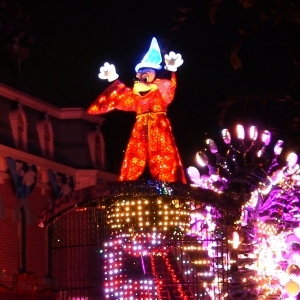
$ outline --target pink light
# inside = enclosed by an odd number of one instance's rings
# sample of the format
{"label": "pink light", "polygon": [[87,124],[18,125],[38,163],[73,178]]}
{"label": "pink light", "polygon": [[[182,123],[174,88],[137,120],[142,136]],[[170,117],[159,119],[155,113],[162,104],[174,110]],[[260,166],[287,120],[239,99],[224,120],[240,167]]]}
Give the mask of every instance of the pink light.
{"label": "pink light", "polygon": [[225,144],[229,144],[231,141],[231,137],[230,133],[228,129],[223,129],[222,132],[222,137]]}
{"label": "pink light", "polygon": [[197,184],[199,182],[200,178],[200,173],[197,168],[196,168],[192,166],[190,167],[188,167],[187,170],[188,177],[189,177],[191,181]]}
{"label": "pink light", "polygon": [[271,138],[271,134],[268,130],[264,130],[261,136],[261,139],[262,141],[265,145],[269,145]]}
{"label": "pink light", "polygon": [[207,139],[206,142],[207,146],[208,145],[210,152],[214,154],[218,153],[218,149],[216,144],[215,144],[214,140],[210,139]]}
{"label": "pink light", "polygon": [[282,140],[278,140],[274,148],[274,154],[276,155],[280,155],[283,149],[282,144],[283,146],[283,142]]}

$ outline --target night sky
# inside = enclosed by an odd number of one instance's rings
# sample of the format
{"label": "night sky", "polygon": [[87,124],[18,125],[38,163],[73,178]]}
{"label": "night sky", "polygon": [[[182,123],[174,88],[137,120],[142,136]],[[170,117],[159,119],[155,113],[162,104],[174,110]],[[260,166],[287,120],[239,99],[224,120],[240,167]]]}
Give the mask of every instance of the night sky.
{"label": "night sky", "polygon": [[[173,50],[182,54],[185,63],[177,71],[178,85],[175,100],[169,105],[168,116],[172,125],[174,135],[185,167],[193,163],[195,151],[202,149],[205,137],[220,138],[220,127],[217,119],[221,110],[218,104],[233,96],[244,97],[251,96],[258,99],[246,107],[244,102],[233,105],[226,114],[224,126],[230,126],[239,121],[247,126],[252,122],[265,129],[281,127],[286,132],[290,125],[292,118],[300,114],[294,105],[284,102],[266,102],[263,106],[259,96],[268,94],[281,96],[290,95],[298,101],[298,90],[290,85],[295,75],[295,67],[287,49],[287,45],[296,44],[299,38],[298,31],[291,25],[276,28],[272,25],[265,26],[243,43],[239,53],[243,65],[241,70],[235,70],[230,62],[230,52],[234,44],[240,39],[241,29],[249,29],[255,15],[251,9],[245,9],[236,1],[224,1],[216,16],[216,24],[211,24],[209,17],[209,7],[206,1],[185,1],[167,0],[163,1],[99,0],[17,0],[23,14],[20,18],[21,24],[23,15],[30,15],[31,20],[25,33],[34,37],[34,42],[28,44],[25,38],[20,42],[30,49],[29,57],[22,62],[20,76],[16,64],[9,56],[6,48],[14,33],[6,31],[2,27],[5,11],[2,6],[0,17],[0,72],[22,78],[35,92],[39,98],[60,107],[80,107],[87,108],[100,93],[109,85],[107,81],[101,81],[98,76],[100,66],[107,61],[114,64],[122,81],[131,87],[135,66],[142,58],[147,51],[153,36],[157,38],[163,54]],[[126,145],[135,119],[135,114],[115,111],[104,115],[106,120],[103,127],[107,146],[108,165],[109,171],[118,172]],[[191,8],[188,14],[177,8]]]}

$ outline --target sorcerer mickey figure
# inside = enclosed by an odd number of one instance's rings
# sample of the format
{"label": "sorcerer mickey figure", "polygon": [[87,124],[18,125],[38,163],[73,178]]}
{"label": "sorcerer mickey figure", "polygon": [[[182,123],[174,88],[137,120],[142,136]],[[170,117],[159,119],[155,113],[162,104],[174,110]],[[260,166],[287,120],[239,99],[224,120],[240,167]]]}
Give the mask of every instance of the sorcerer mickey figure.
{"label": "sorcerer mickey figure", "polygon": [[165,65],[164,68],[171,72],[171,79],[161,79],[156,77],[157,70],[161,69],[162,56],[156,38],[153,38],[150,47],[148,51],[140,63],[135,67],[136,75],[134,82],[133,88],[128,88],[125,84],[118,80],[119,75],[116,72],[115,66],[106,62],[100,69],[99,78],[107,80],[112,83],[92,104],[88,109],[88,113],[93,114],[102,114],[110,111],[116,109],[136,112],[136,121],[125,154],[121,169],[119,180],[123,181],[128,180],[137,180],[144,170],[147,164],[153,179],[170,182],[177,182],[186,183],[183,167],[180,158],[174,139],[169,121],[166,115],[167,107],[170,104],[174,97],[176,85],[176,78],[175,73],[178,67],[182,65],[183,61],[181,55],[171,52],[164,56]]}

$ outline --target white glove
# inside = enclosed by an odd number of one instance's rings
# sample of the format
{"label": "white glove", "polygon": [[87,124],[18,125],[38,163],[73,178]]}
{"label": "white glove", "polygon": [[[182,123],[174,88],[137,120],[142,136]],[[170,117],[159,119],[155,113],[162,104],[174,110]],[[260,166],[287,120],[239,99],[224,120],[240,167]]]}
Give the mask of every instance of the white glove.
{"label": "white glove", "polygon": [[181,54],[177,53],[177,55],[175,52],[171,51],[169,54],[165,54],[164,58],[165,60],[165,69],[172,72],[176,72],[178,67],[182,65],[183,63],[182,57]]}
{"label": "white glove", "polygon": [[116,72],[115,66],[112,64],[107,63],[109,62],[105,62],[103,66],[100,68],[100,72],[98,76],[101,79],[106,79],[110,82],[111,82],[117,79],[119,76]]}

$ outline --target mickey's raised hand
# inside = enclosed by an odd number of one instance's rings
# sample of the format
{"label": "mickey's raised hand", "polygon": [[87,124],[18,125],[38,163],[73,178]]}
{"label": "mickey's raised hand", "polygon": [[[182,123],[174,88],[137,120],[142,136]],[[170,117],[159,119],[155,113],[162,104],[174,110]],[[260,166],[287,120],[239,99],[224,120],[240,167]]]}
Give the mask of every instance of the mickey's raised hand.
{"label": "mickey's raised hand", "polygon": [[107,63],[109,62],[105,62],[103,66],[100,68],[100,72],[98,76],[101,79],[106,79],[110,82],[111,82],[117,79],[119,76],[116,72],[115,66],[112,64]]}
{"label": "mickey's raised hand", "polygon": [[181,54],[171,51],[169,54],[165,54],[164,58],[165,60],[165,69],[172,72],[176,72],[178,67],[182,65],[183,64],[183,60]]}

